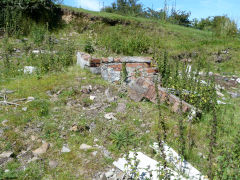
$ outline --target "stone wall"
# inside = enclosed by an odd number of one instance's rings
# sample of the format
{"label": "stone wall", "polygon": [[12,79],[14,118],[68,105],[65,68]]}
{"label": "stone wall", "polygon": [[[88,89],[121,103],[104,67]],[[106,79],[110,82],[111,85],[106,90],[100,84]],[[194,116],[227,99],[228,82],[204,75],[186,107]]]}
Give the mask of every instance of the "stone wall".
{"label": "stone wall", "polygon": [[[77,52],[77,65],[79,65],[83,68],[89,69],[92,73],[97,74],[101,74],[104,80],[111,82],[116,82],[121,80],[123,68],[123,64],[125,64],[127,75],[128,91],[130,98],[136,101],[140,101],[145,98],[149,100],[154,103],[156,103],[156,99],[157,95],[154,80],[155,74],[156,76],[158,72],[156,67],[152,67],[151,62],[152,59],[149,57],[121,57],[115,58],[111,57],[105,58],[97,58],[90,55],[82,52]],[[185,102],[180,100],[179,98],[174,95],[169,93],[166,89],[159,86],[158,89],[159,96],[162,102],[168,103],[171,108],[174,112],[180,112],[181,108],[183,112],[187,112],[195,109],[189,104]]]}

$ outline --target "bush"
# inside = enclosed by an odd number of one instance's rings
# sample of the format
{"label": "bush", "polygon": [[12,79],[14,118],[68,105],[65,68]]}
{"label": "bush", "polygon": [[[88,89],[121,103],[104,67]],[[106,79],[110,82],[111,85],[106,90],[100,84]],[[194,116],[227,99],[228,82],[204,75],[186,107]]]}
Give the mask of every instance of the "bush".
{"label": "bush", "polygon": [[40,117],[45,116],[47,116],[49,113],[49,107],[50,105],[48,101],[44,100],[36,100],[32,102],[31,101],[30,108],[36,111]]}
{"label": "bush", "polygon": [[57,0],[43,0],[39,1],[33,0],[20,0],[22,1],[14,0],[2,0],[0,3],[0,28],[3,28],[5,32],[9,34],[10,35],[14,35],[20,33],[25,34],[24,30],[28,29],[27,26],[31,26],[32,22],[40,23],[45,24],[48,22],[50,28],[56,27],[59,23],[61,19],[60,15],[61,11],[56,4]]}
{"label": "bush", "polygon": [[182,11],[178,10],[180,11],[173,11],[170,17],[169,18],[170,22],[171,22],[175,24],[186,26],[190,26],[191,22],[189,19],[189,18],[191,14],[190,12]]}
{"label": "bush", "polygon": [[31,32],[31,37],[32,37],[35,44],[39,45],[44,41],[46,32],[47,31],[45,27],[44,26],[34,25]]}
{"label": "bush", "polygon": [[216,16],[214,17],[209,17],[205,19],[201,19],[199,22],[195,20],[193,27],[203,30],[209,30],[214,32],[216,36],[221,37],[219,36],[226,37],[233,37],[237,35],[239,33],[238,28],[236,23],[228,17],[226,16]]}
{"label": "bush", "polygon": [[85,44],[84,51],[90,54],[94,53],[94,49],[92,45],[92,42],[89,40],[87,40]]}

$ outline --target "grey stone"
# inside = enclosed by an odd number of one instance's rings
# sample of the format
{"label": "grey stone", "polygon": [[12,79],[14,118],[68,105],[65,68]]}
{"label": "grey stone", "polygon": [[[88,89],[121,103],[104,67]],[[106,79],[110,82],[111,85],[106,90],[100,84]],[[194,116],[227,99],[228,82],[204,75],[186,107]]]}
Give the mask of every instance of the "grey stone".
{"label": "grey stone", "polygon": [[113,176],[114,174],[115,173],[111,170],[105,173],[105,174],[107,178],[109,178]]}
{"label": "grey stone", "polygon": [[117,120],[114,116],[114,114],[112,113],[108,113],[104,115],[105,119],[110,120]]}
{"label": "grey stone", "polygon": [[33,97],[28,97],[27,100],[29,102],[34,101],[36,99]]}
{"label": "grey stone", "polygon": [[126,104],[124,103],[118,103],[118,105],[116,109],[117,112],[120,113],[124,113],[126,110]]}
{"label": "grey stone", "polygon": [[90,67],[89,69],[91,73],[96,74],[101,74],[101,67]]}
{"label": "grey stone", "polygon": [[4,152],[0,154],[0,158],[10,158],[13,154],[13,152],[9,151],[8,152]]}
{"label": "grey stone", "polygon": [[[115,82],[120,80],[121,78],[121,73],[120,71],[116,71],[112,68],[110,68],[108,64],[105,64],[101,66],[101,75],[104,80],[111,82]],[[120,63],[115,63],[118,64]]]}
{"label": "grey stone", "polygon": [[27,162],[34,157],[34,154],[30,151],[22,151],[21,154],[20,154],[16,157],[18,158],[20,162],[25,163],[23,162]]}
{"label": "grey stone", "polygon": [[91,153],[93,154],[91,155],[96,156],[98,152],[96,151],[95,151]]}
{"label": "grey stone", "polygon": [[103,175],[100,175],[100,180],[107,180],[107,178],[105,174],[101,174]]}
{"label": "grey stone", "polygon": [[134,63],[151,63],[151,59],[150,58],[140,57],[135,57],[137,56],[132,57],[126,56],[128,57],[123,57],[121,58],[121,62]]}
{"label": "grey stone", "polygon": [[51,169],[55,169],[58,165],[58,162],[53,160],[50,160],[49,162],[49,166]]}
{"label": "grey stone", "polygon": [[86,144],[81,144],[80,149],[81,150],[87,151],[88,150],[92,149],[92,146],[90,146]]}
{"label": "grey stone", "polygon": [[28,108],[27,107],[23,107],[22,109],[25,113],[26,112]]}
{"label": "grey stone", "polygon": [[239,93],[229,92],[229,94],[230,94],[232,98],[239,98],[240,96],[240,94]]}
{"label": "grey stone", "polygon": [[25,66],[23,72],[24,70],[24,74],[31,74],[35,72],[36,71],[36,67],[30,66]]}
{"label": "grey stone", "polygon": [[64,145],[62,148],[61,152],[63,153],[67,153],[72,151],[68,148],[68,145]]}
{"label": "grey stone", "polygon": [[2,137],[4,132],[0,127],[0,137]]}
{"label": "grey stone", "polygon": [[50,144],[48,143],[43,143],[42,146],[37,149],[33,151],[33,154],[36,156],[41,155],[45,153],[46,153],[50,146]]}
{"label": "grey stone", "polygon": [[85,60],[84,60],[82,56],[84,55],[84,53],[78,52],[77,53],[77,65],[80,65],[81,69],[82,68],[90,67],[90,62]]}
{"label": "grey stone", "polygon": [[89,127],[90,127],[89,131],[92,132],[96,129],[96,124],[93,122],[92,122]]}

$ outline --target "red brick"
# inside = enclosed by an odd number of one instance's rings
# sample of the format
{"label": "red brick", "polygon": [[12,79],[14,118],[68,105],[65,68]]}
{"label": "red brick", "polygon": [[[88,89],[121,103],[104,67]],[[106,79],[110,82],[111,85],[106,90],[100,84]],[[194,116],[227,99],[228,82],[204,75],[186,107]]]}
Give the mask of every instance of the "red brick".
{"label": "red brick", "polygon": [[89,61],[91,58],[92,57],[88,54],[84,54],[82,57],[84,60]]}
{"label": "red brick", "polygon": [[121,62],[121,58],[114,58],[114,62],[118,62],[117,63]]}
{"label": "red brick", "polygon": [[155,68],[147,68],[146,72],[149,73],[157,73],[157,69]]}
{"label": "red brick", "polygon": [[148,90],[145,94],[145,97],[151,101],[155,101],[156,97],[156,93],[155,88],[154,86],[150,86],[149,85]]}
{"label": "red brick", "polygon": [[102,62],[104,63],[108,63],[109,59],[108,61],[108,58],[102,58]]}
{"label": "red brick", "polygon": [[128,63],[127,62],[126,67],[131,67],[129,68],[133,67],[131,68],[143,67],[147,68],[151,66],[147,63]]}
{"label": "red brick", "polygon": [[108,66],[109,68],[113,68],[115,71],[122,71],[122,64],[113,64]]}

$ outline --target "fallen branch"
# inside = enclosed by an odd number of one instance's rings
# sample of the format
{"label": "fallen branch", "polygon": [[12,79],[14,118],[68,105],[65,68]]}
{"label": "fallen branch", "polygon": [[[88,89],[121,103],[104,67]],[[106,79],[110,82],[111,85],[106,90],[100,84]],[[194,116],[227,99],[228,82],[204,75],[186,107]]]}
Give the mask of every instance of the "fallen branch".
{"label": "fallen branch", "polygon": [[3,105],[12,105],[19,106],[19,104],[12,102],[4,101],[0,101],[0,104]]}

